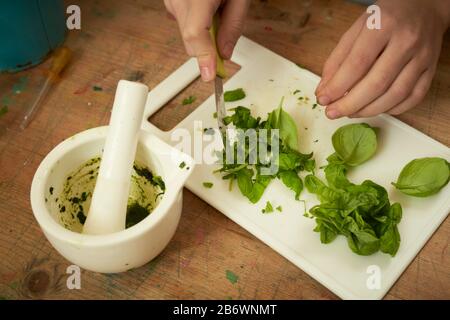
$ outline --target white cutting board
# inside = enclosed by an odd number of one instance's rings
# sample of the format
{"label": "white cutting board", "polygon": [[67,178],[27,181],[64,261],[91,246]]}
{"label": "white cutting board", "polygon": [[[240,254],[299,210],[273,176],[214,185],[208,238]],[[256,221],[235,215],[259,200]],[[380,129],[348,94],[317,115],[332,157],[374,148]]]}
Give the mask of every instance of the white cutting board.
{"label": "white cutting board", "polygon": [[[314,90],[319,81],[319,77],[246,38],[242,37],[239,41],[232,60],[241,66],[240,70],[225,83],[225,90],[243,87],[248,96],[243,100],[227,104],[227,109],[240,105],[250,107],[254,113],[265,118],[268,113],[278,106],[281,97],[285,96],[284,108],[291,114],[297,123],[301,152],[306,153],[313,151],[318,168],[326,163],[326,157],[332,153],[331,137],[335,130],[344,124],[363,121],[380,128],[379,146],[376,154],[371,160],[350,172],[349,179],[359,183],[368,178],[387,188],[391,202],[401,202],[403,209],[403,218],[399,226],[401,237],[400,249],[394,258],[381,252],[367,257],[356,255],[349,249],[345,238],[341,236],[329,245],[320,244],[319,233],[312,232],[316,222],[303,216],[306,202],[306,210],[319,202],[305,190],[300,194],[303,201],[294,201],[294,194],[277,180],[273,181],[266,190],[261,200],[255,205],[241,195],[236,184],[230,193],[228,189],[228,181],[222,180],[220,175],[211,173],[217,165],[198,164],[187,183],[187,188],[258,238],[342,298],[347,299],[381,299],[450,212],[450,185],[434,196],[422,199],[405,196],[396,191],[390,183],[396,179],[403,166],[415,157],[438,156],[450,160],[450,149],[409,126],[392,117],[385,115],[363,120],[342,119],[332,122],[325,117],[323,108],[319,107],[313,110]],[[200,75],[194,59],[190,59],[149,93],[145,114],[145,120]],[[156,134],[174,146],[180,141],[171,141],[171,134],[178,128],[184,128],[192,134],[201,132],[194,128],[194,121],[203,121],[203,127],[217,127],[213,94],[171,131],[163,132],[148,122],[143,121],[143,128]],[[261,214],[267,200],[275,206],[282,205],[283,213]],[[310,97],[310,104],[299,104],[292,92],[299,88],[303,95]],[[213,182],[214,186],[210,190],[202,186],[205,181]]]}

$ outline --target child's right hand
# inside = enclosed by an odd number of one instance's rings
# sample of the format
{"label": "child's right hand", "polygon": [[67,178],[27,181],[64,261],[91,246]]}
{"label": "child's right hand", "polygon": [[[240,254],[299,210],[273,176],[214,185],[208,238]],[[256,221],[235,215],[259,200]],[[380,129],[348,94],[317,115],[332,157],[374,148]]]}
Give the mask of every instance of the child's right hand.
{"label": "child's right hand", "polygon": [[220,24],[218,29],[217,42],[219,52],[222,58],[226,59],[230,59],[235,45],[241,34],[245,17],[251,0],[163,0],[167,9],[177,20],[186,50],[189,55],[197,58],[202,78],[205,81],[210,81],[214,79],[216,74],[216,52],[209,33],[213,17],[216,12],[222,4]]}

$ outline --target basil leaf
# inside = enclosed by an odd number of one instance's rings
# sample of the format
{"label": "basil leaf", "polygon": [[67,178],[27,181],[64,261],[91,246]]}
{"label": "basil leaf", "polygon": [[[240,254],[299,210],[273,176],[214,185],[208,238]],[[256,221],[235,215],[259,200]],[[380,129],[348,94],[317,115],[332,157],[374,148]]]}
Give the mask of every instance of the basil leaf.
{"label": "basil leaf", "polygon": [[[218,155],[222,160],[222,167],[215,171],[223,174],[222,179],[230,179],[230,185],[236,180],[241,193],[253,203],[258,202],[271,180],[277,177],[294,192],[297,200],[303,188],[303,183],[297,173],[304,170],[315,172],[315,162],[312,158],[313,154],[303,154],[296,150],[298,146],[297,129],[293,119],[282,108],[283,98],[278,108],[269,114],[267,119],[261,123],[261,119],[252,116],[250,109],[240,106],[232,109],[233,113],[223,119],[226,125],[233,124],[236,128],[245,130],[250,129],[255,129],[257,138],[259,143],[255,146],[250,143],[245,133],[237,132],[237,138],[232,146],[235,160],[231,163],[227,163],[227,159],[225,149]],[[279,174],[266,176],[260,174],[262,168],[269,168],[276,161]],[[272,129],[278,129],[280,133],[276,141],[279,145],[279,153],[275,156],[272,145],[273,141]],[[243,156],[244,163],[239,165],[236,161],[238,154]],[[261,158],[261,150],[266,150],[268,156]],[[254,155],[258,150],[256,159],[251,159],[250,155]],[[250,149],[257,147],[257,151]]]}
{"label": "basil leaf", "polygon": [[255,203],[259,201],[268,185],[274,177],[270,176],[257,175],[255,181],[253,185],[252,192],[247,196],[252,203]]}
{"label": "basil leaf", "polygon": [[251,169],[246,168],[239,170],[237,173],[237,180],[238,186],[242,194],[247,197],[251,194],[253,187],[252,178],[254,174],[253,170]]}
{"label": "basil leaf", "polygon": [[400,203],[394,203],[390,208],[388,214],[388,220],[384,223],[385,227],[382,234],[380,238],[380,249],[382,252],[390,254],[391,256],[395,256],[399,248],[400,244],[400,235],[398,230],[397,225],[400,221],[402,216],[402,209]]}
{"label": "basil leaf", "polygon": [[251,113],[250,109],[240,106],[238,106],[238,107],[234,109],[234,114],[230,116],[226,116],[223,120],[225,125],[229,125],[231,123],[237,128],[242,129],[246,129],[255,128],[259,125],[260,118],[253,118],[255,117],[251,116]]}
{"label": "basil leaf", "polygon": [[182,105],[188,105],[193,103],[194,101],[195,103],[196,97],[191,95],[191,96],[188,97],[184,99],[183,98]]}
{"label": "basil leaf", "polygon": [[280,171],[278,175],[281,180],[287,187],[295,192],[295,199],[298,200],[300,194],[303,189],[303,183],[301,179],[295,171],[291,170],[287,171]]}
{"label": "basil leaf", "polygon": [[324,170],[325,172],[326,178],[330,186],[334,187],[335,188],[343,188],[348,186],[352,184],[349,181],[346,176],[347,171],[347,167],[345,165],[332,163],[332,164],[327,165]]}
{"label": "basil leaf", "polygon": [[280,102],[278,108],[271,112],[268,116],[266,127],[275,129],[279,129],[280,137],[284,144],[290,148],[294,150],[298,150],[298,144],[297,127],[293,119],[288,113],[283,110],[282,105],[284,100],[284,96]]}
{"label": "basil leaf", "polygon": [[271,213],[274,211],[272,204],[268,201],[266,203],[266,207],[261,211],[266,214]]}
{"label": "basil leaf", "polygon": [[365,123],[353,124],[346,125],[338,129],[332,136],[332,143],[336,153],[343,162],[344,163],[350,166],[356,166],[361,164],[371,158],[375,153],[377,146],[377,138],[375,130],[369,125]]}
{"label": "basil leaf", "polygon": [[209,182],[203,182],[203,186],[206,188],[210,188],[209,189],[213,187],[213,183]]}
{"label": "basil leaf", "polygon": [[370,255],[378,251],[380,247],[380,241],[377,237],[374,231],[370,227],[366,225],[360,226],[355,220],[350,217],[346,217],[346,227],[349,231],[347,238],[348,245],[352,251],[360,255]]}
{"label": "basil leaf", "polygon": [[397,226],[401,219],[402,213],[401,206],[397,203],[390,205],[387,192],[383,187],[369,180],[364,181],[361,185],[352,184],[346,177],[346,168],[343,164],[331,163],[325,169],[326,176],[329,186],[313,175],[305,176],[305,184],[308,191],[316,194],[321,203],[310,209],[309,213],[316,218],[317,227],[313,230],[320,232],[322,243],[330,243],[338,234],[346,237],[350,249],[358,255],[370,255],[380,250],[393,256],[397,253],[400,243],[400,236]]}
{"label": "basil leaf", "polygon": [[307,189],[310,193],[317,194],[321,194],[323,189],[326,188],[325,184],[318,178],[315,176],[310,174],[305,177],[305,184]]}
{"label": "basil leaf", "polygon": [[450,165],[445,159],[434,157],[429,157],[412,160],[404,167],[399,176],[396,183],[391,183],[404,194],[419,197],[426,197],[437,193],[449,182],[450,174]]}
{"label": "basil leaf", "polygon": [[227,91],[224,94],[224,101],[227,102],[231,102],[241,100],[245,98],[247,96],[242,88],[238,88],[238,89]]}
{"label": "basil leaf", "polygon": [[303,170],[307,167],[312,171],[314,170],[315,164],[314,160],[311,160],[312,154],[303,154],[297,151],[292,149],[287,148],[281,151],[278,157],[278,166],[280,170],[294,170],[299,171]]}
{"label": "basil leaf", "polygon": [[318,223],[318,224],[314,231],[319,232],[320,232],[320,239],[321,243],[327,244],[330,243],[337,237],[338,233],[336,232],[331,228],[327,227],[327,225],[323,223]]}

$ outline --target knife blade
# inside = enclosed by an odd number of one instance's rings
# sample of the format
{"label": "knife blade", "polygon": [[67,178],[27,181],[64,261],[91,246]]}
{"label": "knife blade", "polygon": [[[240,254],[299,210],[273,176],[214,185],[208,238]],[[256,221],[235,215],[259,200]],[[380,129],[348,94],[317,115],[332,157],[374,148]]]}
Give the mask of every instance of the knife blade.
{"label": "knife blade", "polygon": [[221,135],[223,140],[225,139],[226,135],[226,126],[223,120],[225,118],[226,114],[224,98],[223,87],[223,82],[221,77],[216,75],[215,80],[215,96],[216,110],[218,126]]}

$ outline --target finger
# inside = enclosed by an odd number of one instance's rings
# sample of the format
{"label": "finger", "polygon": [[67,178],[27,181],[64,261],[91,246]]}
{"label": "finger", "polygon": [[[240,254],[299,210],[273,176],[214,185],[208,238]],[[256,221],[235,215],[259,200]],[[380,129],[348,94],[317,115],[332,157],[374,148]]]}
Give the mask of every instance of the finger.
{"label": "finger", "polygon": [[318,93],[318,102],[322,105],[327,105],[341,98],[347,92],[366,74],[388,42],[388,36],[381,30],[363,28],[358,36],[352,49],[332,78],[324,85]]}
{"label": "finger", "polygon": [[410,61],[400,73],[386,93],[381,96],[356,113],[351,117],[371,117],[387,111],[404,101],[409,97],[418,81],[422,75],[426,68],[421,65],[416,59]]}
{"label": "finger", "polygon": [[185,46],[188,54],[197,58],[202,78],[205,81],[210,81],[214,79],[216,72],[216,52],[214,44],[212,42],[209,31],[212,23],[212,18],[217,8],[218,3],[216,4],[211,2],[195,1],[185,10],[185,13],[181,13],[181,17],[177,16],[177,19],[180,23],[180,29]]}
{"label": "finger", "polygon": [[398,115],[414,107],[420,103],[425,97],[431,85],[434,74],[435,69],[429,69],[423,73],[419,79],[412,92],[410,96],[405,100],[388,111],[389,114],[394,115]]}
{"label": "finger", "polygon": [[218,32],[218,36],[217,40],[218,48],[222,58],[227,59],[231,59],[232,53],[237,41],[241,35],[243,28],[245,19],[248,9],[251,0],[228,0],[222,12],[221,17],[220,26]]}
{"label": "finger", "polygon": [[386,92],[408,62],[411,58],[410,54],[405,54],[401,42],[395,41],[391,41],[380,57],[377,60],[367,75],[351,89],[349,93],[342,98],[331,104],[327,107],[326,111],[328,118],[335,119],[344,116],[352,115],[375,100]]}
{"label": "finger", "polygon": [[365,17],[366,16],[362,15],[341,38],[336,46],[326,61],[323,68],[322,73],[322,78],[319,84],[316,89],[315,94],[317,94],[321,90],[323,86],[336,72],[346,57],[349,53],[354,43],[364,24]]}
{"label": "finger", "polygon": [[173,15],[173,8],[172,4],[170,0],[164,0],[164,3],[166,8],[169,13]]}

